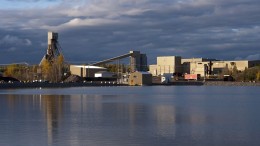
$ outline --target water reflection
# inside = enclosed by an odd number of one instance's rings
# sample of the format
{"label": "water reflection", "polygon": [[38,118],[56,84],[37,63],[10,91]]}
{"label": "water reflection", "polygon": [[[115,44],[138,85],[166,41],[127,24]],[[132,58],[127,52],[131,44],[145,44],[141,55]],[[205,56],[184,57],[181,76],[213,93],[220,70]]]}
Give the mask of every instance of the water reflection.
{"label": "water reflection", "polygon": [[62,119],[63,106],[63,102],[64,96],[58,95],[54,96],[50,95],[38,95],[40,99],[41,103],[40,107],[43,109],[41,109],[45,117],[46,121],[47,134],[48,140],[48,144],[52,144],[53,143],[53,139],[57,139],[58,137],[59,121],[63,120]]}
{"label": "water reflection", "polygon": [[158,105],[153,108],[153,117],[156,121],[156,130],[158,135],[163,137],[167,137],[170,138],[175,139],[176,133],[176,124],[175,126],[176,118],[176,108],[174,106],[170,105]]}
{"label": "water reflection", "polygon": [[[211,96],[207,98],[203,95],[192,96],[188,94],[184,96],[174,95],[151,95],[147,96],[143,95],[89,95],[85,94],[73,95],[10,95],[0,95],[0,129],[0,138],[1,136],[0,145],[9,144],[18,145],[22,143],[34,145],[132,145],[229,145],[253,145],[260,142],[258,139],[260,129],[258,125],[260,121],[257,110],[259,99],[255,98],[226,97],[224,98]],[[17,143],[12,141],[11,137],[17,137]]]}

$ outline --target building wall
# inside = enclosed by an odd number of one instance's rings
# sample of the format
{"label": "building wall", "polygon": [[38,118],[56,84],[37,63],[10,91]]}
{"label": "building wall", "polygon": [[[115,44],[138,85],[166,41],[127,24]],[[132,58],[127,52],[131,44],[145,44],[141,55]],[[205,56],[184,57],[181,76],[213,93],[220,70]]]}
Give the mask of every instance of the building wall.
{"label": "building wall", "polygon": [[163,75],[165,73],[174,73],[178,72],[178,73],[182,72],[183,68],[181,64],[181,57],[179,56],[159,56],[161,57],[157,57],[157,64],[155,65],[150,65],[149,68],[149,72],[154,76]]}
{"label": "building wall", "polygon": [[138,85],[148,85],[152,84],[152,74],[145,73],[139,72],[133,72],[135,73],[131,73],[131,75],[129,77],[129,85],[133,86]]}
{"label": "building wall", "polygon": [[200,74],[203,78],[204,76],[204,65],[208,65],[209,62],[191,62],[190,65],[190,74]]}
{"label": "building wall", "polygon": [[141,66],[140,67],[140,71],[147,71],[148,69],[147,62],[147,58],[146,54],[141,54],[140,56],[140,60]]}
{"label": "building wall", "polygon": [[[233,70],[234,67],[236,67],[238,71],[243,71],[246,69],[244,68],[249,68],[249,61],[245,61],[247,60],[243,61],[212,61],[212,68],[213,74],[217,74],[224,70],[224,69]],[[191,62],[190,65],[190,73],[193,74],[200,74],[203,78],[204,76],[204,65],[208,65],[209,66],[210,61],[205,61],[207,62]]]}
{"label": "building wall", "polygon": [[175,71],[173,72],[182,73],[183,71],[183,69],[181,61],[181,57],[179,56],[175,56]]}
{"label": "building wall", "polygon": [[157,65],[149,65],[149,72],[154,76],[158,76],[157,67]]}
{"label": "building wall", "polygon": [[[195,66],[197,66],[194,64],[198,63],[207,62],[208,63],[211,61],[217,61],[216,59],[202,58],[189,58],[187,59],[181,59],[182,69],[183,67],[182,73],[192,74],[193,73],[192,71],[194,70],[194,66],[196,68]],[[196,65],[200,68],[200,69],[198,69],[200,73],[201,71],[201,69],[202,68],[204,69],[204,66],[203,67],[200,66],[202,65]],[[190,64],[193,63],[192,65]],[[203,63],[203,65],[205,64]]]}
{"label": "building wall", "polygon": [[109,78],[115,77],[117,75],[115,74],[110,72],[104,71],[99,72],[95,73],[95,77]]}
{"label": "building wall", "polygon": [[95,77],[95,73],[99,72],[100,71],[105,71],[108,69],[100,67],[93,68],[86,66],[82,66],[70,65],[70,70],[71,74],[76,75],[83,77]]}
{"label": "building wall", "polygon": [[131,51],[129,52],[133,54],[131,55],[130,60],[130,64],[131,70],[132,72],[137,71],[147,71],[148,68],[147,63],[147,58],[146,54],[140,54],[140,51]]}
{"label": "building wall", "polygon": [[182,64],[186,62],[202,62],[203,60],[203,58],[189,58],[187,59],[181,59]]}
{"label": "building wall", "polygon": [[175,66],[173,65],[157,65],[157,71],[158,75],[163,75],[165,73],[174,73],[175,71]]}
{"label": "building wall", "polygon": [[190,64],[192,63],[188,62],[184,62],[182,65],[183,71],[182,69],[182,73],[186,74],[184,73],[189,74],[190,74],[190,67],[191,69]]}
{"label": "building wall", "polygon": [[[203,62],[203,58],[189,58],[187,59],[181,59],[181,61],[183,69],[182,71],[184,71],[181,73],[192,74],[193,74],[197,72],[201,73],[201,69],[202,71],[201,67],[203,66],[203,70],[204,68],[203,64],[202,66],[199,64],[196,63],[199,62]],[[204,75],[204,72],[203,73]]]}
{"label": "building wall", "polygon": [[235,67],[236,67],[238,71],[244,71],[246,67],[247,68],[253,67],[259,65],[260,65],[260,60],[254,61],[243,60],[237,61],[219,61],[215,59],[201,58],[197,58],[183,59],[182,60],[180,56],[159,56],[161,57],[157,57],[157,64],[155,65],[150,65],[149,68],[149,72],[154,76],[163,75],[161,74],[168,73],[179,73],[196,74],[200,74],[202,78],[203,76],[204,78],[204,73],[205,67],[203,66],[207,64],[208,70],[210,65],[209,65],[211,60],[212,66],[211,70],[213,74],[216,74],[221,72],[226,69],[231,70]]}
{"label": "building wall", "polygon": [[244,69],[249,67],[248,65],[248,61],[214,61],[212,66],[213,70],[215,68],[227,68],[229,70],[233,70],[233,69],[236,65],[237,69],[237,70],[242,71],[246,70]]}
{"label": "building wall", "polygon": [[132,72],[137,71],[141,70],[140,69],[140,60],[141,62],[140,57],[140,51],[130,51],[131,54],[132,52],[132,56],[130,58],[130,64],[131,70]]}

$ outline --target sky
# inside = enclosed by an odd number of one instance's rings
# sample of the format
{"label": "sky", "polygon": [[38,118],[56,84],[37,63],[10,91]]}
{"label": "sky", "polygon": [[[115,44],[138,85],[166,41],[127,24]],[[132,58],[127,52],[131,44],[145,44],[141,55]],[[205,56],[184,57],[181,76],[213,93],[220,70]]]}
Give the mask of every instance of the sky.
{"label": "sky", "polygon": [[47,48],[47,31],[53,31],[59,33],[59,42],[66,60],[72,64],[95,62],[127,53],[132,50],[140,51],[147,54],[149,64],[155,64],[157,56],[182,56],[182,58],[194,58],[198,57],[209,58],[213,58],[223,60],[260,60],[260,0],[0,0],[0,64],[26,62],[30,64],[38,64],[46,52]]}

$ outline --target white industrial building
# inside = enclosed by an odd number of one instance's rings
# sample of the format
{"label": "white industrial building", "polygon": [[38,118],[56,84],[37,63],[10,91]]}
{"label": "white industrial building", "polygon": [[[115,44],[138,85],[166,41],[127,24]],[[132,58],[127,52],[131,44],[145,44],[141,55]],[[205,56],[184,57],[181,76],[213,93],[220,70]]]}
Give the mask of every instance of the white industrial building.
{"label": "white industrial building", "polygon": [[95,73],[102,71],[107,71],[107,69],[102,67],[95,66],[83,65],[70,65],[70,70],[71,74],[80,76],[81,77],[95,77]]}

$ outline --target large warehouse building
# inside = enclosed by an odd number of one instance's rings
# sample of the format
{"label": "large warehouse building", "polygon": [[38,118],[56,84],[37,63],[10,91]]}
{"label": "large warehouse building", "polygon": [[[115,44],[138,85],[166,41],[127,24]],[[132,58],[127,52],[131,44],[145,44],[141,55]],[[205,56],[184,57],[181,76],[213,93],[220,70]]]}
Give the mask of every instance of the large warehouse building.
{"label": "large warehouse building", "polygon": [[239,71],[244,71],[246,67],[247,68],[250,68],[255,66],[260,65],[260,60],[252,61],[245,60],[233,61],[220,61],[215,59],[201,58],[195,58],[183,59],[179,56],[160,56],[162,57],[157,57],[157,64],[155,65],[150,65],[149,68],[149,72],[154,76],[159,76],[164,74],[165,73],[170,73],[175,74],[173,73],[192,74],[199,74],[201,75],[199,76],[204,77],[206,71],[208,73],[206,74],[216,75],[221,73],[225,70],[232,70],[235,68]]}
{"label": "large warehouse building", "polygon": [[96,66],[82,65],[70,65],[70,70],[71,74],[80,76],[81,77],[95,77],[95,73],[97,73],[101,71],[105,71],[108,69],[101,67]]}
{"label": "large warehouse building", "polygon": [[215,75],[217,75],[225,71],[226,70],[232,71],[235,67],[238,71],[243,71],[247,68],[250,68],[255,66],[260,65],[260,60],[256,61],[240,60],[238,61],[204,61],[194,62],[190,62],[190,68],[186,69],[191,71],[185,73],[192,74],[200,74],[203,78],[205,70],[205,66],[206,66],[208,70],[208,74]]}

